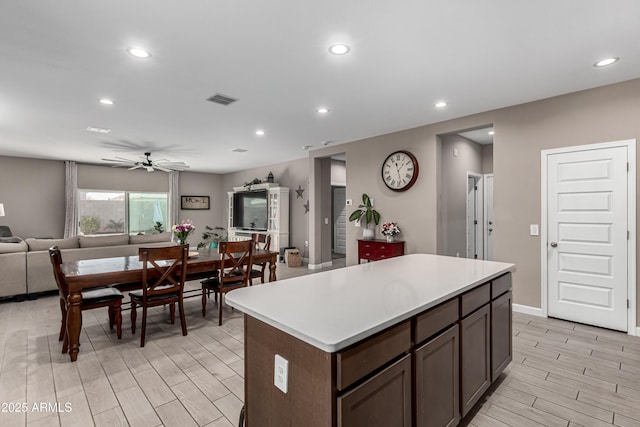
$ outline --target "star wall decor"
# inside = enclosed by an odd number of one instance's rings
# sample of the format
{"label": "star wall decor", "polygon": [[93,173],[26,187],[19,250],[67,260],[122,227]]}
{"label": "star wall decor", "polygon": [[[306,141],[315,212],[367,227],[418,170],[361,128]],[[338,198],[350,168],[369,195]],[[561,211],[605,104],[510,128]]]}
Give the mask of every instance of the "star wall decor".
{"label": "star wall decor", "polygon": [[306,204],[302,206],[305,208],[305,213],[306,215],[309,211],[309,200],[307,200]]}
{"label": "star wall decor", "polygon": [[301,186],[300,184],[298,188],[298,189],[295,190],[297,194],[296,198],[303,198],[303,194],[304,190]]}

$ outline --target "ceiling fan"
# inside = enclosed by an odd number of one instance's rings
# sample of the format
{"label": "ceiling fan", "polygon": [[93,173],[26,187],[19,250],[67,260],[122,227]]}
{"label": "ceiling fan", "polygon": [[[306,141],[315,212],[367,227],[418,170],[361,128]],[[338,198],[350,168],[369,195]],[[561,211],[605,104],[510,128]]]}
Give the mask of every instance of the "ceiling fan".
{"label": "ceiling fan", "polygon": [[130,170],[136,170],[134,169],[144,168],[149,172],[153,172],[154,170],[158,170],[166,172],[177,171],[181,171],[189,168],[190,167],[183,162],[171,162],[165,159],[154,161],[150,159],[151,152],[145,152],[143,156],[139,156],[143,161],[136,161],[120,157],[116,157],[112,159],[100,159],[112,163],[112,167],[126,167]]}

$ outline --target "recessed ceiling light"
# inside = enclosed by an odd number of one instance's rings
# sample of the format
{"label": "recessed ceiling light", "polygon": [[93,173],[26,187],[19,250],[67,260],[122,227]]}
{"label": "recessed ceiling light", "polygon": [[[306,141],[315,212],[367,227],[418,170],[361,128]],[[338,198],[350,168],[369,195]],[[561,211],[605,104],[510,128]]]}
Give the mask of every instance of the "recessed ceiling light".
{"label": "recessed ceiling light", "polygon": [[610,58],[605,58],[593,64],[594,67],[602,67],[607,66],[619,61],[620,57],[608,57]]}
{"label": "recessed ceiling light", "polygon": [[111,129],[95,127],[93,126],[89,126],[85,129],[88,131],[97,133],[106,134],[110,133]]}
{"label": "recessed ceiling light", "polygon": [[322,144],[323,146],[327,146],[333,142],[334,141],[327,140],[325,141],[323,141]]}
{"label": "recessed ceiling light", "polygon": [[107,98],[103,98],[98,101],[101,103],[107,105],[112,105],[114,104],[113,100]]}
{"label": "recessed ceiling light", "polygon": [[136,47],[132,47],[127,49],[128,52],[132,55],[139,58],[150,58],[152,54],[148,51],[142,48]]}
{"label": "recessed ceiling light", "polygon": [[256,130],[255,134],[259,136],[263,136],[265,133],[265,131],[260,129],[258,130]]}
{"label": "recessed ceiling light", "polygon": [[335,55],[343,55],[349,52],[350,51],[350,47],[348,45],[344,44],[333,44],[329,49],[330,53],[334,54]]}
{"label": "recessed ceiling light", "polygon": [[443,101],[440,101],[436,103],[433,105],[437,108],[443,108],[447,106],[448,105],[447,103]]}
{"label": "recessed ceiling light", "polygon": [[317,113],[324,114],[328,113],[330,111],[329,109],[324,107],[319,107],[321,108],[317,108],[316,111]]}
{"label": "recessed ceiling light", "polygon": [[490,135],[494,135],[494,131],[489,131],[488,134]]}
{"label": "recessed ceiling light", "polygon": [[308,145],[303,145],[302,148],[303,150],[307,150],[312,146]]}

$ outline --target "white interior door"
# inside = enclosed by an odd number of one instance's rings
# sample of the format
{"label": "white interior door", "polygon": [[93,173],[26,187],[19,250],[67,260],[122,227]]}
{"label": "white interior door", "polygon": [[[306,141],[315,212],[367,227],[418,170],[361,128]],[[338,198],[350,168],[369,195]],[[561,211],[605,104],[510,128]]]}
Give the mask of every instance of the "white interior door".
{"label": "white interior door", "polygon": [[495,223],[493,205],[493,174],[486,174],[483,179],[484,183],[484,205],[485,213],[484,222],[485,226],[484,241],[485,246],[484,257],[485,260],[494,260],[494,241]]}
{"label": "white interior door", "polygon": [[588,149],[547,155],[547,258],[548,315],[623,331],[627,331],[628,267],[628,210],[627,174],[628,148],[623,146],[610,148]]}
{"label": "white interior door", "polygon": [[472,258],[483,259],[484,250],[483,229],[483,203],[482,176],[468,171],[467,176],[467,190],[466,213],[466,258]]}
{"label": "white interior door", "polygon": [[340,254],[346,254],[346,224],[347,220],[346,213],[346,187],[334,187],[333,192],[333,204],[334,210],[333,214],[334,226],[334,245],[333,252]]}

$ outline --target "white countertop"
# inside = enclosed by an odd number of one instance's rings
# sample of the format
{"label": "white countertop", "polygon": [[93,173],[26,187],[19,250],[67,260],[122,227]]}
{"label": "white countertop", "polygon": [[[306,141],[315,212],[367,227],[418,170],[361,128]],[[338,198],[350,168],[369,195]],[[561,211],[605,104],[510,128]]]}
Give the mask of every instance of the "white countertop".
{"label": "white countertop", "polygon": [[411,254],[404,256],[337,269],[240,289],[228,293],[224,299],[227,303],[249,315],[281,330],[326,352],[335,352],[402,321],[491,279],[515,269],[514,264],[423,254]]}

